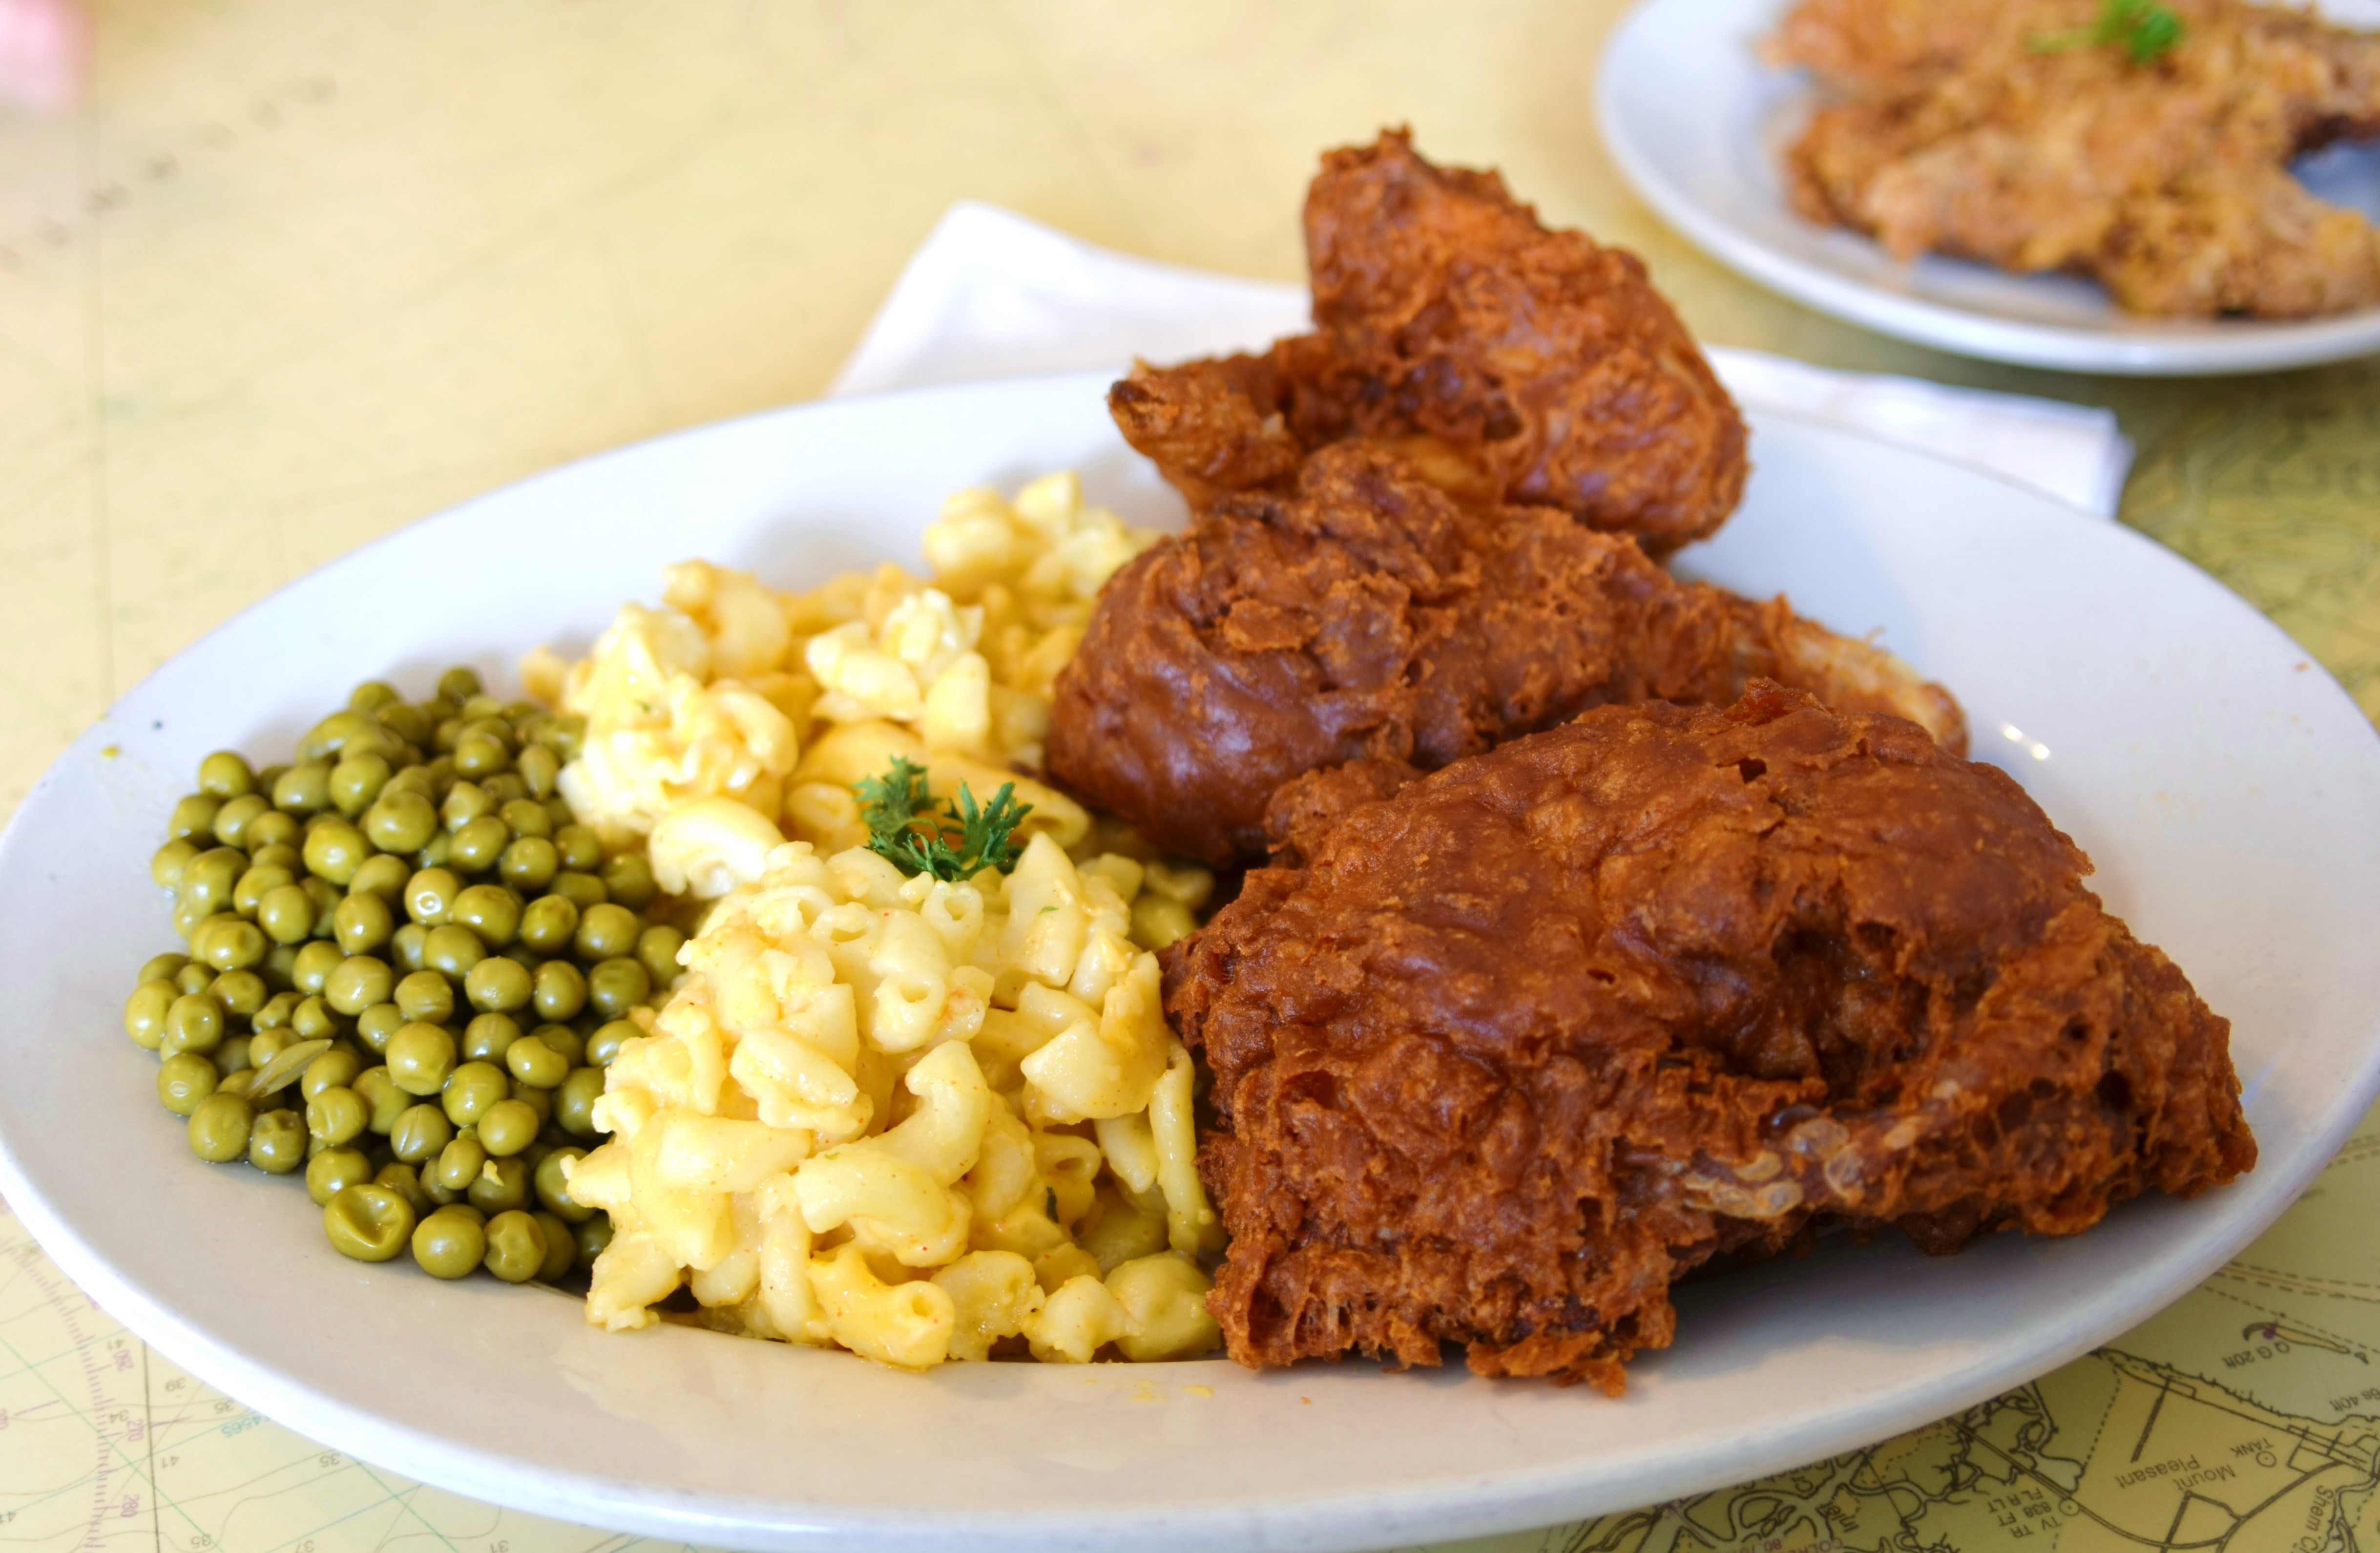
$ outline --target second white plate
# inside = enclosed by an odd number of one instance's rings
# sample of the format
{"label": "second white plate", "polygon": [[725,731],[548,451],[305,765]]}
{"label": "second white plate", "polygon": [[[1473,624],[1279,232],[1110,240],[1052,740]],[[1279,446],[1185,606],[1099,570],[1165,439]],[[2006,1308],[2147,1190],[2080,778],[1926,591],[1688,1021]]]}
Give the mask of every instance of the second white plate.
{"label": "second white plate", "polygon": [[283,749],[357,678],[387,674],[414,688],[459,656],[499,679],[538,641],[583,642],[674,560],[700,554],[792,587],[884,558],[915,564],[921,529],[952,489],[1078,467],[1094,494],[1148,520],[1174,505],[1107,421],[1099,373],[810,406],[667,438],[556,471],[428,520],[306,578],[225,625],[131,692],[43,777],[0,842],[0,1190],[67,1274],[133,1329],[210,1382],[327,1446],[455,1490],[545,1514],[706,1545],[952,1550],[1347,1548],[1484,1534],[1657,1501],[1811,1461],[1939,1417],[2047,1370],[2144,1317],[2244,1247],[2329,1159],[2380,1081],[2380,742],[2353,703],[2273,626],[2204,575],[2137,536],[1968,469],[1775,415],[1754,418],[1757,468],[1742,509],[1689,568],[1890,645],[1963,697],[1984,757],[2005,763],[2098,861],[2100,892],[2227,1014],[2264,1161],[2249,1178],[2190,1202],[2147,1199],[2066,1242],[2002,1236],[1937,1261],[1897,1244],[1847,1245],[1682,1289],[1678,1346],[1633,1365],[1627,1397],[1354,1364],[1254,1375],[1220,1361],[1159,1366],[958,1365],[911,1377],[853,1357],[672,1328],[607,1336],[560,1294],[346,1261],[331,1250],[298,1183],[197,1162],[153,1096],[157,1062],[119,1030],[133,971],[172,937],[146,868],[171,804],[210,748]]}
{"label": "second white plate", "polygon": [[[1596,81],[1597,122],[1610,155],[1641,197],[1692,242],[1744,276],[1818,309],[1877,331],[1955,353],[2036,367],[2138,376],[2216,375],[2301,367],[2380,352],[2380,308],[2299,322],[2153,320],[2122,313],[2096,284],[2066,276],[2012,274],[1979,264],[1931,256],[1903,264],[1863,234],[1815,225],[1791,210],[1778,165],[1813,90],[1803,75],[1765,67],[1755,50],[1789,7],[1790,0],[1644,0],[1611,32]],[[2380,219],[2380,148],[2337,146],[2301,171],[2323,197]],[[2380,21],[2365,6],[2322,7],[2351,25]]]}

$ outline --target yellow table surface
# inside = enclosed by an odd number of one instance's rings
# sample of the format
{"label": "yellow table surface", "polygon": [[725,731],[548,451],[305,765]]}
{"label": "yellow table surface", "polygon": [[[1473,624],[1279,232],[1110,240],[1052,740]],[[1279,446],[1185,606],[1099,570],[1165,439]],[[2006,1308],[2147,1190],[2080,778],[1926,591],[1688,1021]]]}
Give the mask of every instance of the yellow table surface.
{"label": "yellow table surface", "polygon": [[[1438,159],[1497,165],[1549,219],[1636,249],[1702,338],[1888,371],[2113,406],[2140,450],[2123,519],[2175,547],[2270,613],[2380,710],[2380,362],[2250,380],[2140,382],[2061,376],[1961,360],[1852,329],[1767,295],[1698,256],[1628,194],[1597,142],[1586,85],[1618,1],[152,0],[96,10],[93,84],[80,110],[44,121],[0,116],[0,812],[121,691],[225,616],[332,557],[444,505],[569,457],[819,394],[908,255],[953,199],[997,201],[1083,237],[1166,260],[1269,277],[1302,274],[1296,211],[1318,150],[1402,121]],[[596,1547],[601,1536],[449,1503],[267,1429],[295,1475],[272,1516],[212,1524],[145,1478],[103,1537],[87,1485],[42,1495],[11,1479],[30,1436],[0,1432],[0,1538],[327,1553],[420,1535],[452,1548]],[[1658,1517],[1508,1546],[1858,1546],[1884,1534],[1848,1511],[1787,1515],[1765,1535],[1744,1502],[1711,1500],[1724,1524]],[[2354,1403],[2380,1325],[2374,1236],[2347,1234],[2346,1265],[2278,1276],[2365,1323],[2327,1329],[2313,1348]],[[2102,1515],[2082,1489],[2010,1470],[2006,1504],[1934,1527],[1961,1547],[1990,1546],[2010,1525],[2055,1544]],[[2289,1535],[2369,1535],[2373,1445],[2328,1442],[2322,1462],[2362,1462]],[[0,1346],[0,1407],[49,1361]],[[345,1509],[329,1486],[370,1476],[383,1516]],[[104,1348],[103,1316],[67,1322],[75,1355]],[[1794,1491],[1839,1506],[1869,1491],[1811,1479]],[[2263,1396],[2277,1430],[2330,1426]],[[48,1534],[38,1505],[84,1505]]]}

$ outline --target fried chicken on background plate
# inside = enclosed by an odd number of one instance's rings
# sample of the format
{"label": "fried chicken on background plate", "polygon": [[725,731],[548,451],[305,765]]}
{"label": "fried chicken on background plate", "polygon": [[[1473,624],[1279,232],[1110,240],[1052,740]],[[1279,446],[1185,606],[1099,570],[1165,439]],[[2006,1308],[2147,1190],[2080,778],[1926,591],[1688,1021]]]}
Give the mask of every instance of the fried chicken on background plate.
{"label": "fried chicken on background plate", "polygon": [[2338,139],[2380,136],[2380,37],[2331,26],[2288,7],[2223,0],[2165,0],[2182,25],[2179,42],[2143,62],[2119,42],[2093,42],[2100,0],[1803,0],[1769,45],[1773,60],[1806,67],[1839,101],[1820,109],[1787,156],[1790,192],[1805,217],[1869,233],[1902,260],[1930,251],[1975,259],[2020,273],[2066,271],[2099,278],[2122,308],[2149,315],[2302,317],[2380,303],[2380,231],[2358,213],[2314,199],[2289,172],[2291,159]]}
{"label": "fried chicken on background plate", "polygon": [[1616,705],[1402,784],[1392,769],[1359,768],[1341,816],[1309,815],[1298,867],[1259,869],[1206,930],[1168,953],[1167,1013],[1212,1067],[1217,1116],[1200,1161],[1232,1240],[1211,1303],[1234,1359],[1257,1366],[1358,1352],[1434,1365],[1443,1341],[1466,1342],[1473,1370],[1622,1388],[1625,1361],[1672,1341],[1671,1281],[1718,1255],[1778,1250],[1821,1218],[1900,1231],[1937,1254],[1998,1228],[2073,1234],[2143,1191],[2190,1195],[2246,1171],[2255,1159],[2228,1050],[2228,1027],[2158,950],[2139,942],[2081,883],[2091,864],[2004,772],[1949,755],[1914,725],[1883,715],[1831,712],[1808,697],[1762,683],[1730,709]]}
{"label": "fried chicken on background plate", "polygon": [[1484,506],[1453,500],[1397,453],[1358,438],[1327,446],[1301,462],[1294,489],[1225,497],[1122,570],[1102,589],[1083,644],[1058,679],[1047,747],[1049,770],[1087,799],[1123,817],[1155,844],[1227,867],[1265,855],[1268,803],[1293,778],[1361,759],[1434,769],[1606,703],[1664,699],[1727,703],[1755,675],[1803,686],[1838,707],[1899,712],[1961,750],[1965,728],[1955,701],[1889,654],[1797,618],[1782,601],[1755,602],[1705,585],[1678,583],[1627,537],[1597,532],[1553,507]]}
{"label": "fried chicken on background plate", "polygon": [[1287,488],[1314,450],[1352,436],[1392,446],[1451,491],[1475,503],[1558,506],[1595,528],[1634,535],[1657,556],[1717,529],[1740,499],[1746,470],[1744,424],[1699,350],[1634,256],[1572,231],[1550,231],[1490,173],[1435,166],[1415,152],[1409,133],[1395,129],[1367,146],[1330,152],[1309,190],[1305,215],[1317,332],[1279,341],[1269,352],[1137,370],[1111,392],[1111,408],[1123,432],[1199,510],[1231,491]]}

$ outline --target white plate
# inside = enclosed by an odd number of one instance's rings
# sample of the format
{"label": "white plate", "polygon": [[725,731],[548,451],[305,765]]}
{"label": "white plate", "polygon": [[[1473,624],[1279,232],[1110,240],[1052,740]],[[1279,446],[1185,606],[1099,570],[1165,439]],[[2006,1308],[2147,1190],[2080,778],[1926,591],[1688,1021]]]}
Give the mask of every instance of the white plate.
{"label": "white plate", "polygon": [[[1791,0],[1643,0],[1609,35],[1597,77],[1597,118],[1609,152],[1641,197],[1690,240],[1742,274],[1807,305],[1866,327],[1952,352],[2038,367],[2126,375],[2208,375],[2291,368],[2359,357],[2380,349],[2380,307],[2307,322],[2161,321],[2123,314],[2095,283],[2058,275],[2020,276],[1972,262],[1932,257],[1903,264],[1865,236],[1811,224],[1795,213],[1785,195],[1778,158],[1800,128],[1812,91],[1804,76],[1763,66],[1755,50],[1790,7]],[[2380,147],[2338,146],[2309,160],[2300,170],[2318,194],[2380,220]],[[2380,25],[2380,6],[2335,3],[2323,8],[2348,24]]]}
{"label": "white plate", "polygon": [[151,1096],[156,1062],[118,1033],[132,971],[170,940],[166,908],[145,877],[168,807],[209,748],[281,749],[358,677],[391,673],[414,687],[457,655],[497,675],[532,643],[586,638],[675,558],[708,555],[792,586],[876,559],[908,560],[947,491],[1075,466],[1098,495],[1147,517],[1172,504],[1109,427],[1099,373],[982,384],[794,409],[674,437],[568,467],[432,518],[325,569],[236,619],[140,686],[51,770],[0,841],[0,984],[13,989],[0,1043],[0,1188],[68,1274],[137,1331],[213,1384],[325,1444],[458,1491],[559,1517],[703,1543],[957,1549],[1354,1547],[1508,1529],[1690,1493],[1855,1446],[1988,1397],[2110,1337],[2207,1275],[2272,1219],[2329,1157],[2374,1091],[2380,999],[2380,741],[2350,701],[2277,630],[2205,576],[2139,537],[1972,471],[1791,419],[1755,418],[1756,472],[1744,509],[1692,569],[1756,593],[1782,588],[1820,620],[1883,638],[1964,697],[1985,756],[2005,761],[2100,861],[2100,889],[2228,1015],[2265,1161],[2250,1179],[2192,1202],[2143,1201],[2070,1242],[1999,1238],[1940,1262],[1890,1244],[1846,1247],[1685,1289],[1678,1347],[1636,1365],[1627,1398],[1353,1364],[1255,1376],[1218,1361],[1160,1367],[956,1365],[912,1377],[851,1357],[669,1328],[625,1338],[589,1330],[562,1296],[341,1260],[296,1183],[198,1165]]}

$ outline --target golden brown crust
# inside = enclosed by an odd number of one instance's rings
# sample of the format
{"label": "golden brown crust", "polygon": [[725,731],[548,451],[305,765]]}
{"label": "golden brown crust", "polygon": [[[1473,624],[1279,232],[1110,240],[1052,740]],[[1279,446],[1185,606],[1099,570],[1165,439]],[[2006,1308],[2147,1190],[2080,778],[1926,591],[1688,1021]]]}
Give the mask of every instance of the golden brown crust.
{"label": "golden brown crust", "polygon": [[1571,231],[1550,231],[1490,173],[1434,166],[1414,152],[1408,132],[1394,129],[1368,146],[1330,152],[1310,189],[1305,213],[1318,333],[1281,341],[1267,353],[1139,370],[1111,391],[1110,406],[1122,431],[1200,510],[1226,492],[1283,486],[1305,453],[1349,436],[1381,442],[1465,501],[1557,506],[1598,529],[1633,534],[1655,555],[1714,531],[1739,502],[1746,471],[1744,427],[1731,401],[1636,257]]}
{"label": "golden brown crust", "polygon": [[1058,679],[1047,750],[1050,770],[1081,795],[1129,820],[1153,843],[1222,865],[1256,860],[1267,851],[1266,808],[1279,787],[1303,773],[1362,759],[1399,760],[1427,770],[1609,702],[1658,698],[1725,703],[1754,676],[1778,676],[1859,708],[1899,710],[1949,742],[1964,738],[1955,702],[1876,648],[1833,636],[1776,602],[1757,603],[1670,577],[1628,538],[1593,532],[1551,508],[1485,508],[1456,502],[1401,457],[1361,439],[1330,445],[1302,463],[1293,493],[1248,492],[1213,506],[1188,533],[1164,540],[1120,571],[1102,590],[1083,644]]}
{"label": "golden brown crust", "polygon": [[1805,217],[1868,232],[1901,259],[1937,250],[2022,272],[2069,271],[2099,278],[2121,306],[2144,314],[2299,317],[2380,302],[2380,232],[2357,213],[2316,200],[2287,170],[2290,159],[2337,138],[2380,135],[2380,38],[2332,27],[2286,8],[2225,0],[2168,0],[2185,28],[2180,42],[2149,64],[2133,63],[2119,44],[2044,47],[2044,38],[2086,39],[2102,12],[2095,0],[1803,0],[1771,42],[1772,58],[1809,67],[1839,100],[1820,109],[1786,158],[1789,191]]}
{"label": "golden brown crust", "polygon": [[1670,1281],[1719,1253],[1779,1248],[1819,1216],[1901,1230],[1930,1252],[1998,1227],[2070,1234],[2149,1189],[2186,1194],[2231,1179],[2254,1162],[2222,1020],[2081,884],[2090,863],[2003,772],[1950,757],[1910,723],[1828,711],[1806,697],[1763,685],[1728,710],[1611,706],[1358,805],[1305,847],[1307,866],[1252,872],[1240,897],[1169,961],[1167,1012],[1211,1065],[1219,1125],[1204,1141],[1201,1167],[1233,1240],[1211,1304],[1240,1363],[1269,1365],[1358,1351],[1430,1365],[1441,1341],[1467,1342],[1474,1369],[1620,1387],[1626,1359],[1670,1340]]}

